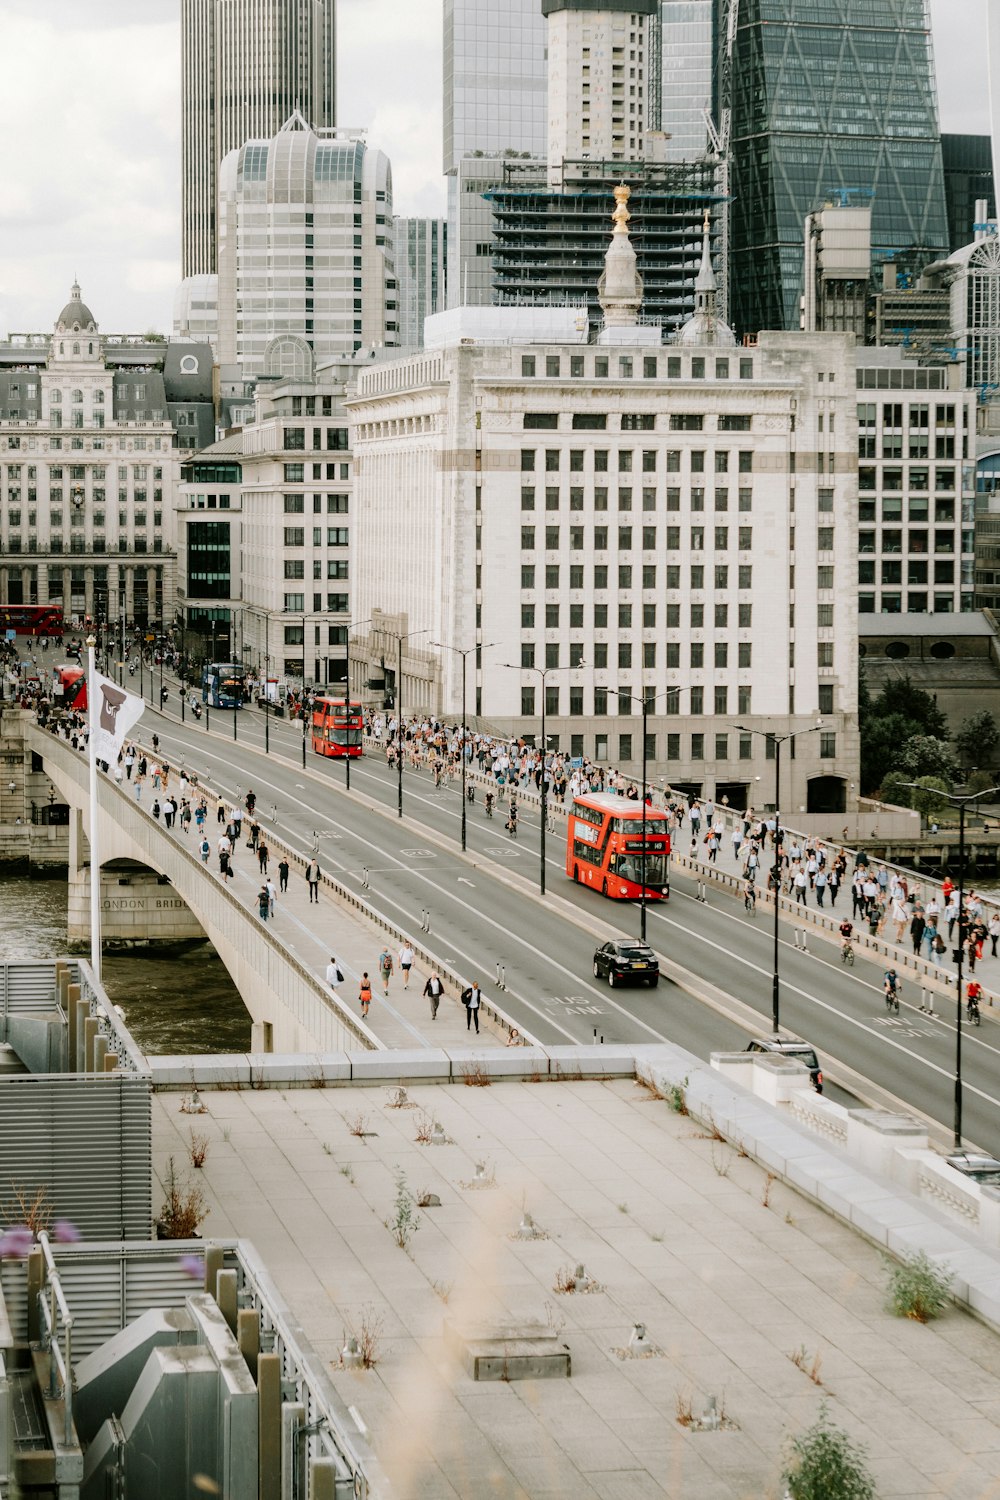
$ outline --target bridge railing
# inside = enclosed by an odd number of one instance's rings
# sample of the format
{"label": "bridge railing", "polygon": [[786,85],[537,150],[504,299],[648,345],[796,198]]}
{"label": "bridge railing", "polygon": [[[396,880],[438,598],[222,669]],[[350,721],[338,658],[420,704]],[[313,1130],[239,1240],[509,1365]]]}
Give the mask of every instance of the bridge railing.
{"label": "bridge railing", "polygon": [[[255,978],[288,1012],[321,1050],[381,1050],[383,1044],[333,993],[267,929],[253,919],[249,911],[203,864],[201,860],[167,832],[114,781],[101,774],[97,793],[102,813],[120,827],[127,840],[139,849],[152,867],[166,875],[192,907],[237,954],[246,954],[248,936],[253,936]],[[28,730],[28,743],[43,759],[53,779],[69,781],[79,794],[77,806],[87,806],[88,772],[86,758],[58,736],[33,727]]]}

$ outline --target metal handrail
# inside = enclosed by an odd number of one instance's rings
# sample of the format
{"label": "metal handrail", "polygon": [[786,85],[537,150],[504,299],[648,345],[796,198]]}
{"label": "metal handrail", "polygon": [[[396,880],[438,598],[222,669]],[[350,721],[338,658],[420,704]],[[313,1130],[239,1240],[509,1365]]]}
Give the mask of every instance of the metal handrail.
{"label": "metal handrail", "polygon": [[[64,1407],[64,1441],[68,1447],[73,1441],[72,1397],[73,1393],[72,1364],[72,1339],[73,1317],[66,1299],[46,1231],[40,1230],[37,1237],[45,1265],[45,1282],[38,1295],[40,1318],[43,1330],[42,1345],[48,1348],[50,1357],[50,1380],[48,1396],[53,1399],[59,1395],[56,1382],[57,1370],[61,1378]],[[64,1348],[60,1349],[57,1334],[57,1310],[62,1323]]]}

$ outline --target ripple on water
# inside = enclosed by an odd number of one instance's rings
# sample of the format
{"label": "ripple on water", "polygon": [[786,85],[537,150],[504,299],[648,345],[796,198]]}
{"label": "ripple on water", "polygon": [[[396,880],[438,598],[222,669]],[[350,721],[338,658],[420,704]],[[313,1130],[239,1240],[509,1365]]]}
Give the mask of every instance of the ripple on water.
{"label": "ripple on water", "polygon": [[[250,1044],[250,1019],[243,1002],[215,950],[207,943],[178,955],[145,954],[142,950],[103,956],[103,983],[110,998],[126,1012],[127,1024],[139,1048],[156,1055],[246,1051]],[[66,879],[34,879],[0,869],[0,961],[55,959],[65,954],[68,893]]]}

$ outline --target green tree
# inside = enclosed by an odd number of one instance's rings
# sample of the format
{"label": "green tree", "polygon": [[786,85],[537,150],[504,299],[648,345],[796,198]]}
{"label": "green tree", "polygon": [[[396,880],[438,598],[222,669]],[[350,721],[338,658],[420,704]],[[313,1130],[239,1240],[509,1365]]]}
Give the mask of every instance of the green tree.
{"label": "green tree", "polygon": [[866,1452],[830,1421],[827,1403],[823,1401],[817,1422],[789,1443],[787,1463],[783,1476],[792,1500],[876,1500],[875,1484],[866,1466]]}
{"label": "green tree", "polygon": [[937,794],[949,792],[949,785],[939,777],[927,775],[918,778],[914,784],[923,790],[910,790],[910,805],[921,814],[922,819],[929,820],[940,816],[949,805],[945,797]]}
{"label": "green tree", "polygon": [[908,676],[901,678],[893,678],[885,683],[878,697],[872,704],[872,712],[880,718],[897,713],[915,722],[922,733],[942,739],[948,739],[949,735],[946,718],[931,695],[915,687]]}
{"label": "green tree", "polygon": [[945,789],[957,782],[960,776],[960,768],[954,753],[945,741],[934,736],[917,734],[910,737],[900,748],[896,757],[896,768],[916,780],[925,777],[938,777],[945,783]]}
{"label": "green tree", "polygon": [[880,789],[880,800],[898,807],[908,808],[912,806],[912,794],[909,777],[904,773],[897,771],[891,771],[883,777]]}
{"label": "green tree", "polygon": [[902,753],[910,741],[918,737],[944,741],[949,737],[945,718],[931,695],[913,686],[908,677],[887,681],[878,696],[872,699],[863,672],[859,678],[859,722],[861,738],[861,787],[863,795],[871,795],[881,786],[886,775],[893,771],[903,771],[909,780],[922,774],[942,774],[942,757],[917,758],[911,763],[903,764]]}
{"label": "green tree", "polygon": [[964,719],[955,735],[955,743],[963,766],[974,768],[983,767],[993,763],[1000,738],[1000,728],[990,710],[983,709]]}

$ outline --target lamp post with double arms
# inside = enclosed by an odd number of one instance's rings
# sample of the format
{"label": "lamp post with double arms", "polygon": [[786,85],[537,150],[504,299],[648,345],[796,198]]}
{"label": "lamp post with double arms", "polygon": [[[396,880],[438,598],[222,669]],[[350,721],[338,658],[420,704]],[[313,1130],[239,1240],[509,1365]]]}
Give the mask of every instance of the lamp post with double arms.
{"label": "lamp post with double arms", "polygon": [[[467,657],[474,651],[481,660],[481,652],[496,643],[488,643],[467,648],[462,648],[439,642],[430,643],[438,649],[448,649],[459,655],[462,661],[462,731],[460,751],[461,761],[461,847],[464,852],[467,846],[466,753],[467,741],[467,704],[466,691],[467,669]],[[401,759],[402,747],[400,742],[399,755]]]}
{"label": "lamp post with double arms", "polygon": [[556,671],[573,670],[586,664],[581,660],[577,662],[571,662],[568,667],[539,667],[535,665],[504,663],[502,665],[513,670],[523,671],[528,670],[535,672],[541,678],[541,782],[540,786],[541,800],[540,858],[539,886],[540,894],[544,896],[546,889],[546,852],[547,796],[546,762],[547,746],[546,719],[546,693],[548,676]]}
{"label": "lamp post with double arms", "polygon": [[[403,643],[417,636],[430,633],[430,627],[397,635],[397,669],[395,699],[395,710],[397,722],[397,817],[403,818],[403,778],[404,734],[402,712]],[[464,803],[463,797],[463,830],[462,847],[465,848]]]}
{"label": "lamp post with double arms", "polygon": [[995,786],[976,793],[964,794],[952,794],[926,788],[917,783],[903,783],[914,790],[925,792],[958,808],[959,822],[958,913],[957,917],[958,939],[955,954],[957,968],[956,981],[956,1048],[954,1094],[954,1148],[960,1151],[962,1144],[963,1097],[961,1072],[962,1042],[964,931],[965,823],[966,809],[970,804],[1000,792],[1000,787]]}
{"label": "lamp post with double arms", "polygon": [[816,724],[800,730],[779,734],[772,731],[755,729],[739,724],[735,726],[741,733],[758,735],[773,744],[775,757],[774,834],[774,864],[773,868],[774,900],[772,991],[772,1028],[775,1034],[779,1032],[779,955],[779,923],[781,868],[780,793],[780,755],[782,745],[802,735],[820,732],[823,726],[821,721]]}
{"label": "lamp post with double arms", "polygon": [[645,694],[641,696],[622,693],[618,694],[619,700],[626,697],[632,702],[640,704],[642,713],[642,837],[640,913],[640,940],[646,942],[647,931],[646,848],[647,824],[648,718],[650,707],[662,698],[668,697],[681,691],[680,686],[674,686],[659,694]]}

